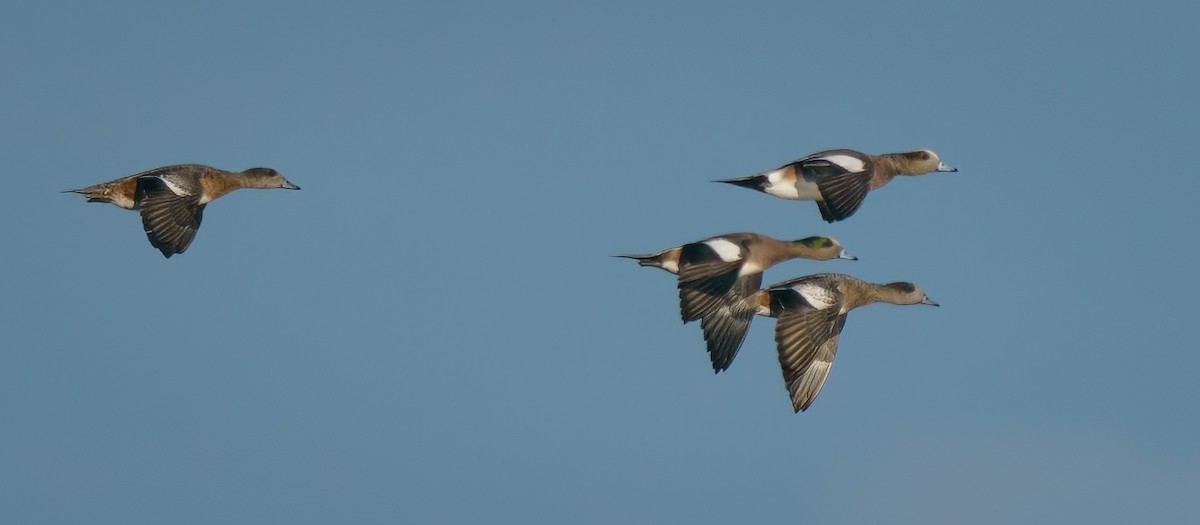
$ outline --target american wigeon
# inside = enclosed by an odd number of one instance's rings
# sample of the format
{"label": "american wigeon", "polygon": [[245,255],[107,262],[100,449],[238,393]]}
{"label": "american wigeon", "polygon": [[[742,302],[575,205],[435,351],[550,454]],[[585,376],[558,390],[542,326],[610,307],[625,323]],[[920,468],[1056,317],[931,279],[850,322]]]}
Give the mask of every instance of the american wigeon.
{"label": "american wigeon", "polygon": [[745,305],[745,299],[759,291],[764,270],[778,263],[795,258],[822,260],[838,258],[856,260],[844,250],[839,242],[831,237],[816,236],[788,242],[752,232],[739,232],[721,235],[674,247],[651,254],[617,255],[639,261],[639,265],[657,267],[678,275],[681,317],[685,323],[699,319],[714,372],[719,372],[729,367],[745,337],[755,311],[754,307]]}
{"label": "american wigeon", "polygon": [[818,394],[828,376],[847,314],[851,309],[877,302],[885,302],[902,305],[923,304],[938,306],[936,302],[930,300],[919,286],[908,282],[896,282],[885,284],[873,284],[844,274],[822,273],[789,280],[769,286],[745,301],[754,304],[757,314],[776,318],[775,341],[786,387],[790,393],[793,407],[796,412],[806,410]]}
{"label": "american wigeon", "polygon": [[140,209],[144,229],[152,245],[168,258],[177,253],[183,253],[193,240],[201,221],[203,211],[207,203],[232,191],[243,188],[266,188],[301,189],[270,168],[253,168],[240,172],[230,172],[199,164],[182,164],[161,167],[91,186],[67,191],[81,194],[87,197],[88,202],[108,202],[125,209]]}
{"label": "american wigeon", "polygon": [[824,219],[829,222],[840,221],[853,215],[861,205],[867,193],[886,184],[898,175],[919,175],[932,172],[954,172],[958,170],[943,163],[932,150],[918,150],[907,152],[872,155],[848,149],[832,149],[814,153],[774,169],[746,177],[714,181],[746,187],[782,198],[796,200],[815,200]]}

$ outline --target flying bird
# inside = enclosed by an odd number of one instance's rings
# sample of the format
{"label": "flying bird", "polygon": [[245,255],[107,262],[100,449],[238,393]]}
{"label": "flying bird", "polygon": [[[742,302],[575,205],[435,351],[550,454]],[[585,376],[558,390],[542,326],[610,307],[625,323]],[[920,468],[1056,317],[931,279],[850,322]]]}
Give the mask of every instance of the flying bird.
{"label": "flying bird", "polygon": [[714,373],[727,369],[736,355],[745,337],[756,308],[744,300],[760,291],[763,270],[779,263],[794,258],[825,260],[837,258],[853,260],[858,259],[848,254],[837,240],[831,237],[815,236],[792,241],[781,240],[748,231],[715,236],[649,254],[617,255],[639,261],[639,265],[657,267],[678,275],[681,317],[685,323],[699,319]]}
{"label": "flying bird", "polygon": [[288,181],[274,169],[260,167],[238,172],[230,172],[199,164],[182,164],[161,167],[87,187],[67,191],[84,195],[89,202],[107,202],[122,208],[140,210],[144,229],[151,244],[169,259],[174,254],[184,252],[192,242],[200,225],[204,208],[211,201],[237,189],[246,188],[279,188],[297,190],[301,188]]}
{"label": "flying bird", "polygon": [[849,149],[832,149],[813,153],[772,170],[745,177],[714,181],[732,184],[760,191],[777,197],[794,200],[816,200],[824,221],[831,222],[847,219],[858,210],[868,192],[886,184],[898,175],[919,175],[932,172],[955,172],[959,170],[944,164],[932,150],[918,150],[901,153],[891,153],[872,155]]}
{"label": "flying bird", "polygon": [[923,304],[939,306],[935,301],[930,300],[919,286],[908,282],[895,282],[884,284],[873,284],[845,274],[823,273],[796,278],[771,285],[745,300],[755,306],[757,314],[776,318],[775,339],[785,385],[789,392],[794,411],[798,413],[807,409],[820,391],[828,376],[848,312],[855,308],[877,302],[884,302],[901,305]]}

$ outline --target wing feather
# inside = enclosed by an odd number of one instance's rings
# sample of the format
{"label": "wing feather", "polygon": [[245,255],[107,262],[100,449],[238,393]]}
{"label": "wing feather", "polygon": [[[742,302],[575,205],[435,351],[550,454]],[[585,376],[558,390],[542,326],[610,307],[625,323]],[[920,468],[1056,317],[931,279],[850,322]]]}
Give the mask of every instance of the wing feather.
{"label": "wing feather", "polygon": [[144,229],[151,244],[158,249],[168,258],[177,253],[183,253],[191,244],[201,223],[204,206],[198,203],[198,195],[177,195],[163,180],[155,176],[145,176],[138,179],[138,200]]}

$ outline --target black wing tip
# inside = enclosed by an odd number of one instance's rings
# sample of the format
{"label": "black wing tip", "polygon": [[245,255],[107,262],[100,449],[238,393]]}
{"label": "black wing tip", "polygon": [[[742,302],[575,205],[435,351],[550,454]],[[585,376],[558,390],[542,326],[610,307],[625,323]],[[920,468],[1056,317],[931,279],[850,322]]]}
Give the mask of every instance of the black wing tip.
{"label": "black wing tip", "polygon": [[714,374],[718,374],[724,371],[727,371],[731,365],[733,360],[733,356],[727,356],[727,357],[715,355],[710,351],[709,354]]}
{"label": "black wing tip", "polygon": [[744,339],[744,333],[741,341],[737,341],[736,345],[728,340],[720,339],[714,340],[716,348],[710,348],[708,353],[715,374],[728,370],[736,356]]}
{"label": "black wing tip", "polygon": [[164,257],[169,259],[174,255],[181,254],[185,252],[187,248],[186,246],[181,249],[173,245],[159,244],[161,245],[155,245],[153,246],[162,253]]}
{"label": "black wing tip", "polygon": [[798,413],[805,412],[812,404],[815,399],[815,397],[804,402],[797,404],[793,400],[793,407],[794,413]]}
{"label": "black wing tip", "polygon": [[146,232],[151,245],[161,253],[165,258],[169,258],[178,253],[182,253],[182,250],[176,250],[174,245],[163,241],[158,240],[153,237],[153,232]]}
{"label": "black wing tip", "polygon": [[822,200],[817,201],[819,209],[823,219],[828,223],[832,223],[844,220],[853,215],[856,210],[851,210],[849,213],[841,214],[828,205],[827,201]]}

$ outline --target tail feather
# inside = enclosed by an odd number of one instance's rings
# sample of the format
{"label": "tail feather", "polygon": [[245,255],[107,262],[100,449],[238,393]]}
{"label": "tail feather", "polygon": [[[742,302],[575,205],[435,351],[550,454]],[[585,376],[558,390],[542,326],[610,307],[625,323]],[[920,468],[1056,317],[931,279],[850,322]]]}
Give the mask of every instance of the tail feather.
{"label": "tail feather", "polygon": [[619,254],[611,256],[613,257],[626,258],[636,260],[640,266],[650,266],[661,267],[661,263],[657,261],[658,254]]}
{"label": "tail feather", "polygon": [[93,186],[77,189],[65,190],[61,193],[76,193],[87,197],[87,202],[100,202],[107,203],[112,202],[110,194],[106,189]]}
{"label": "tail feather", "polygon": [[136,178],[125,178],[76,189],[64,190],[63,193],[76,193],[85,196],[88,202],[110,203],[125,209],[137,209],[138,205],[135,194],[136,188]]}

